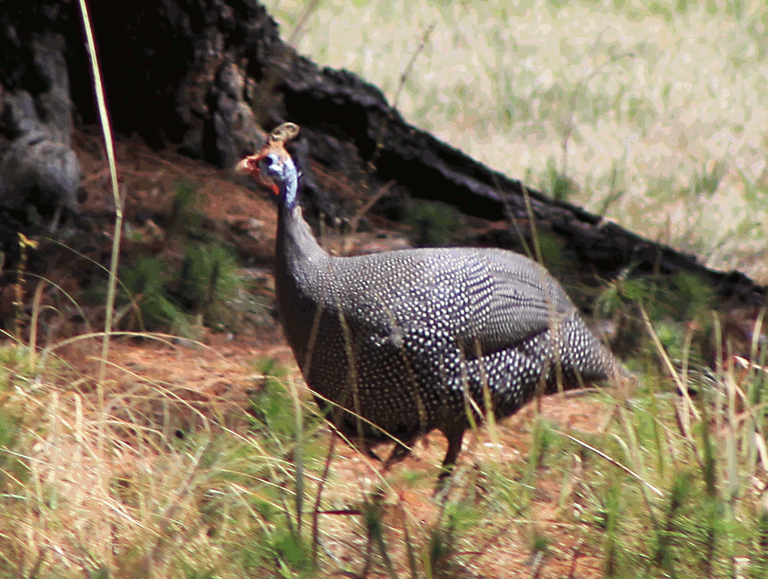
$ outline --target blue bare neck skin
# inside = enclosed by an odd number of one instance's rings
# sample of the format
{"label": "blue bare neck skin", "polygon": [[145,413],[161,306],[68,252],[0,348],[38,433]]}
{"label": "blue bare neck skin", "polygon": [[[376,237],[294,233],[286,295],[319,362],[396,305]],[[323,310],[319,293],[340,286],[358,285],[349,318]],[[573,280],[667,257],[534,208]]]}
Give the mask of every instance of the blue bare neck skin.
{"label": "blue bare neck skin", "polygon": [[298,191],[301,175],[293,160],[288,157],[283,159],[282,175],[275,179],[279,192],[279,215],[277,245],[278,263],[282,258],[284,266],[295,272],[301,262],[315,262],[327,254],[319,245],[310,227],[303,218],[302,212],[298,200]]}
{"label": "blue bare neck skin", "polygon": [[298,191],[300,174],[293,161],[289,156],[284,160],[285,168],[285,177],[279,181],[280,196],[284,208],[291,211],[296,207],[298,198]]}

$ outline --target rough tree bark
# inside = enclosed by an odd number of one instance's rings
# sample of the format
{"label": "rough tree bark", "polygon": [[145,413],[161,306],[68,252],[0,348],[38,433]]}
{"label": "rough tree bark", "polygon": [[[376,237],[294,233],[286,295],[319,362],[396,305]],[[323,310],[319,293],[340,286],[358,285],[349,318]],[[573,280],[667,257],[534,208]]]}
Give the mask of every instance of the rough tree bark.
{"label": "rough tree bark", "polygon": [[16,242],[16,231],[24,228],[23,221],[30,221],[30,208],[34,208],[33,221],[52,220],[54,229],[63,209],[76,214],[78,207],[78,191],[82,177],[80,164],[71,144],[72,122],[68,69],[64,55],[66,41],[63,33],[58,30],[57,22],[60,18],[54,6],[32,3],[24,7],[2,3],[3,17],[0,26],[0,216],[0,252]]}

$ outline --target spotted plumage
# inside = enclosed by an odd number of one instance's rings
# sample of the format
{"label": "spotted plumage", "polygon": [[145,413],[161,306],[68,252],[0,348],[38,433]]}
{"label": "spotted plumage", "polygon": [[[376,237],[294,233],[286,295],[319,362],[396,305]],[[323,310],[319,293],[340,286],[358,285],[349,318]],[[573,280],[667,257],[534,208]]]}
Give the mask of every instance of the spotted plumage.
{"label": "spotted plumage", "polygon": [[298,134],[297,126],[288,123],[275,130],[260,153],[242,160],[237,171],[252,174],[274,190],[279,210],[276,262],[277,293],[285,330],[305,379],[330,420],[353,442],[368,448],[393,438],[399,442],[388,462],[402,458],[417,437],[438,428],[450,441],[444,464],[449,469],[458,457],[464,431],[485,413],[488,398],[496,418],[512,415],[538,392],[548,393],[611,377],[617,368],[614,358],[586,326],[568,296],[544,268],[520,254],[500,249],[456,248],[409,249],[354,257],[332,257],[318,245],[297,203],[298,172],[283,143]]}

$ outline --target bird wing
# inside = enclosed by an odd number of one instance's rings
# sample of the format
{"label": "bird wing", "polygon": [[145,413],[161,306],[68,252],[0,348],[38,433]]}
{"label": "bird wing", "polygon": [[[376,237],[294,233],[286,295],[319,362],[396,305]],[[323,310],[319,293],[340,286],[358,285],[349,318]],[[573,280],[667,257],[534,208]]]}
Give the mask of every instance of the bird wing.
{"label": "bird wing", "polygon": [[[453,295],[452,302],[461,304],[454,335],[462,345],[467,356],[474,356],[479,349],[484,354],[511,347],[549,329],[558,324],[575,308],[556,280],[542,267],[520,254],[502,250],[466,250],[456,249],[457,259],[462,265],[452,270],[447,277],[441,276],[441,272],[436,272],[435,287],[442,285],[444,279]],[[454,282],[458,271],[464,279],[458,283]]]}

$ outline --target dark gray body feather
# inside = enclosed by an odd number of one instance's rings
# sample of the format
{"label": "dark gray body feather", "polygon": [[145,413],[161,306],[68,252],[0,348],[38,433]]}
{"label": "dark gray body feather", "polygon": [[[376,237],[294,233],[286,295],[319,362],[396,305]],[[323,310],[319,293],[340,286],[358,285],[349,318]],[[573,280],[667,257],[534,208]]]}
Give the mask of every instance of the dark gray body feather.
{"label": "dark gray body feather", "polygon": [[[483,390],[487,388],[496,417],[511,416],[542,387],[544,393],[576,387],[581,383],[610,378],[616,367],[613,357],[585,325],[569,298],[546,270],[522,255],[499,249],[455,248],[416,249],[353,257],[332,257],[320,248],[298,209],[280,208],[277,249],[277,289],[285,330],[307,383],[339,429],[355,441],[361,434],[366,445],[389,439],[381,430],[407,444],[428,431],[439,428],[452,443],[445,463],[452,463],[461,445],[461,434],[470,424],[467,414],[470,399],[485,413]],[[362,421],[337,407],[348,408],[366,420]]]}

